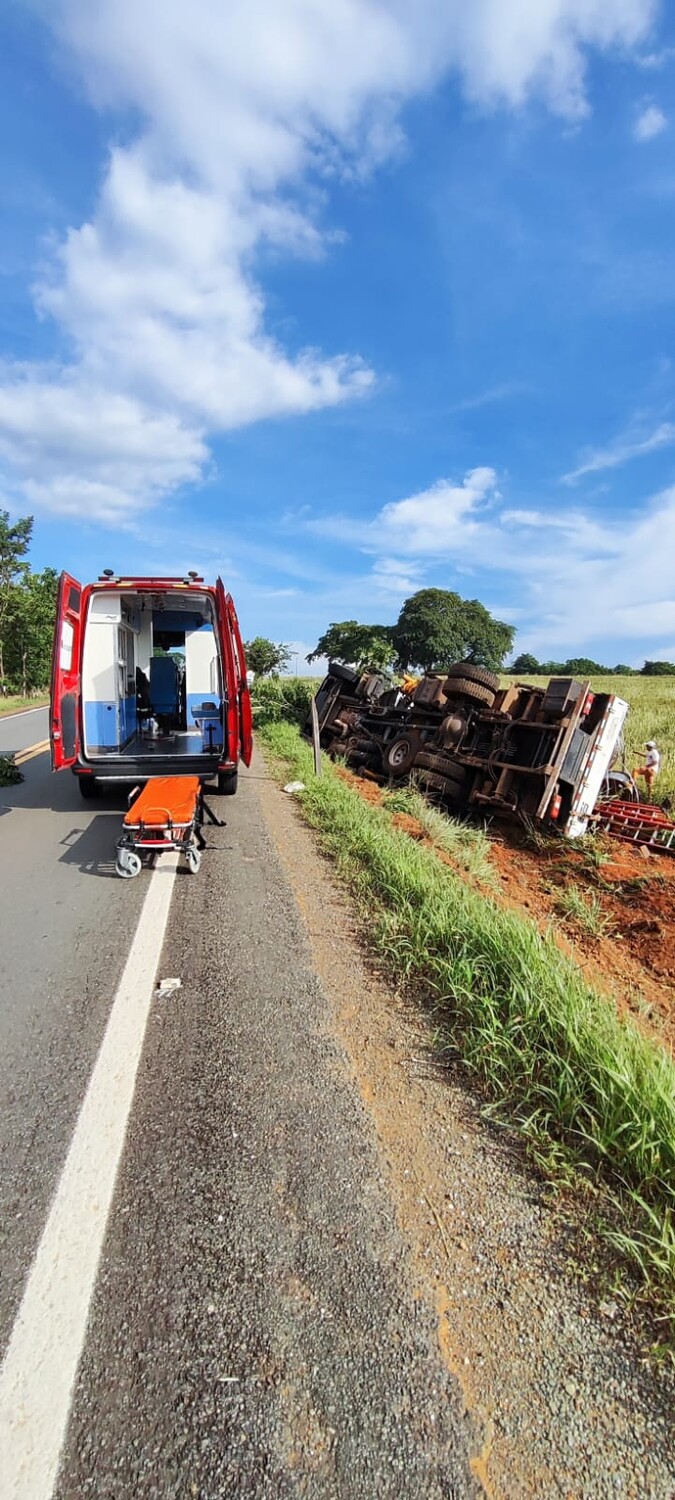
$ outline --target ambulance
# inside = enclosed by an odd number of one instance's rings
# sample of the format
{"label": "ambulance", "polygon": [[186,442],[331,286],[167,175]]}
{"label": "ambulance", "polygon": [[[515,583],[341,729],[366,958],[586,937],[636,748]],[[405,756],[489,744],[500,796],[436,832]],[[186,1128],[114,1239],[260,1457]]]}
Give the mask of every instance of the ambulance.
{"label": "ambulance", "polygon": [[203,781],[216,780],[219,792],[230,795],[236,792],[239,760],[249,766],[252,754],[252,714],[244,651],[234,602],[219,577],[214,587],[193,571],[182,577],[118,576],[106,569],[93,584],[82,585],[64,571],[60,578],[52,664],[50,730],[53,770],[72,769],[84,799],[92,798],[103,784],[146,781],[157,776],[198,774]]}

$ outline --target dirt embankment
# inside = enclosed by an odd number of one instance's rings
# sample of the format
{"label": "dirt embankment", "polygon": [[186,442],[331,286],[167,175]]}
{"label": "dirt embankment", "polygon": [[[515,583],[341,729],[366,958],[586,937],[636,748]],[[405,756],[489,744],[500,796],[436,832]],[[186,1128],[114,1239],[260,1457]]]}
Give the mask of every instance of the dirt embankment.
{"label": "dirt embankment", "polygon": [[[490,858],[498,877],[497,889],[485,890],[492,898],[534,920],[542,931],[551,929],[560,948],[574,959],[589,981],[612,999],[622,1014],[629,1013],[642,1029],[675,1051],[675,859],[665,854],[654,854],[603,835],[576,845],[553,839],[532,848],[521,829],[504,824],[490,829]],[[380,786],[343,769],[339,772],[366,800],[376,805],[383,799]],[[578,893],[584,906],[591,909],[592,931],[585,931],[579,919],[560,910],[568,893]],[[410,837],[434,847],[418,820],[405,813],[395,813],[392,821]],[[437,856],[452,868],[458,868],[450,855],[436,849]]]}

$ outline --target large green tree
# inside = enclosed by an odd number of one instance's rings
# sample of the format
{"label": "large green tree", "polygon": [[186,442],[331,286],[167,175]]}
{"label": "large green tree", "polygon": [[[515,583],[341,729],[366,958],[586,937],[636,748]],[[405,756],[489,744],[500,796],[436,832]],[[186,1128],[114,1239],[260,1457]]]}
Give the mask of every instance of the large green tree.
{"label": "large green tree", "polygon": [[455,592],[434,588],[426,588],[419,591],[405,601],[392,632],[392,639],[402,668],[443,669],[455,661],[466,659],[494,670],[500,670],[505,655],[512,649],[516,628],[495,619],[478,600],[465,600]]}
{"label": "large green tree", "polygon": [[292,654],[289,647],[282,643],[275,643],[267,638],[257,637],[249,642],[244,642],[244,648],[247,667],[259,677],[278,675],[290,661]]}
{"label": "large green tree", "polygon": [[33,524],[33,516],[21,518],[11,525],[8,511],[0,509],[0,689],[4,687],[6,674],[5,664],[7,623],[15,586],[28,569],[28,564],[24,560],[28,551],[32,534]]}
{"label": "large green tree", "polygon": [[306,658],[309,663],[323,656],[330,660],[364,669],[368,667],[380,670],[392,667],[398,653],[392,641],[392,628],[381,625],[363,625],[353,620],[331,623],[319,640],[316,647]]}

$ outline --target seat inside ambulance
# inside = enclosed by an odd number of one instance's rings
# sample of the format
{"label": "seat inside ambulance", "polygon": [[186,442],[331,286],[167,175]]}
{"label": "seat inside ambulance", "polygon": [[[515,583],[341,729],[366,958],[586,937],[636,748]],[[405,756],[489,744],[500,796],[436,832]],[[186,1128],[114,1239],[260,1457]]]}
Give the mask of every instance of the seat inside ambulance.
{"label": "seat inside ambulance", "polygon": [[90,759],[124,756],[139,758],[161,755],[191,756],[202,753],[217,756],[223,747],[223,676],[210,596],[178,591],[114,593],[108,590],[92,594],[85,632],[82,677],[84,753]]}

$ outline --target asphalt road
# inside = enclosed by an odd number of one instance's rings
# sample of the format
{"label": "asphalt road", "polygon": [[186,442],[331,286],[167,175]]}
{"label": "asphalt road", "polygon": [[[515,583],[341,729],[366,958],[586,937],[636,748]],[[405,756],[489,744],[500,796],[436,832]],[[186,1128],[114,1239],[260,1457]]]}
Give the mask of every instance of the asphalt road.
{"label": "asphalt road", "polygon": [[[114,875],[114,847],[124,804],[123,796],[85,804],[70,773],[52,774],[47,752],[23,764],[24,783],[0,789],[0,1126],[2,1150],[0,1181],[0,1244],[2,1259],[0,1286],[0,1339],[4,1348],[67,1149],[145,894],[140,882],[122,882]],[[0,717],[0,752],[41,743],[48,733],[46,709],[7,720]]]}
{"label": "asphalt road", "polygon": [[[183,980],[176,995],[153,1001],[62,1454],[57,1496],[154,1497],[465,1497],[477,1492],[469,1464],[470,1436],[457,1387],[440,1355],[433,1315],[406,1277],[406,1250],[381,1173],[372,1127],[328,1020],[327,1003],[305,945],[299,915],[266,828],[254,775],[244,778],[236,799],[214,799],[228,826],[212,830],[199,877],[177,873],[160,971]],[[71,775],[52,776],[44,754],[25,763],[25,784],[0,791],[0,826],[4,879],[0,899],[0,1025],[2,1154],[0,1335],[9,1338],[151,880],[148,871],[131,883],[114,877],[112,855],[124,799],[82,803]],[[10,725],[25,746],[45,737],[44,721],[38,713]],[[11,1494],[29,1500],[19,1480]],[[10,743],[0,720],[0,748]]]}

